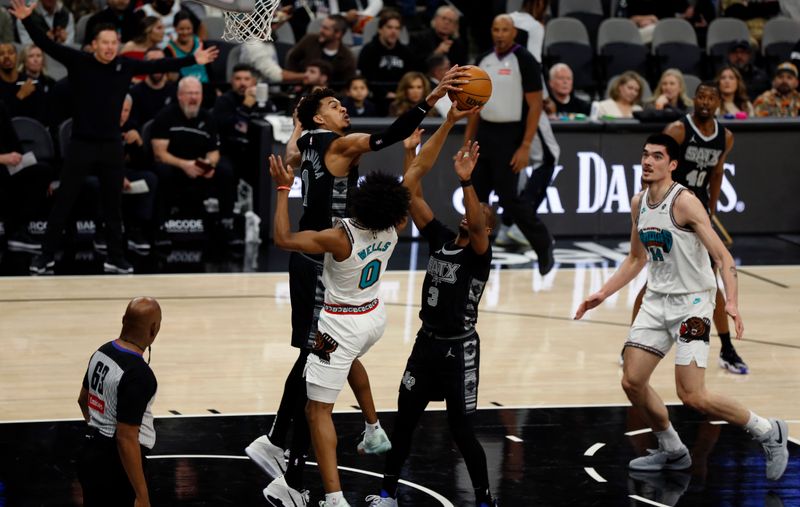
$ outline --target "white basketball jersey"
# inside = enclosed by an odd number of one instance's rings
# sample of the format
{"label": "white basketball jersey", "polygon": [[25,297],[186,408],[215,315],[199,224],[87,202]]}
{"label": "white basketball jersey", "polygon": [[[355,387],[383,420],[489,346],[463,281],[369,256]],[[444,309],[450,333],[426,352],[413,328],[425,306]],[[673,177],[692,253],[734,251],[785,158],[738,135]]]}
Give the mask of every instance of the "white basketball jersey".
{"label": "white basketball jersey", "polygon": [[344,228],[351,242],[352,248],[350,256],[342,262],[337,262],[329,252],[324,255],[323,283],[326,289],[325,302],[333,304],[358,305],[369,302],[378,297],[380,278],[396,245],[398,236],[394,228],[382,231],[372,231],[364,228],[351,219],[335,219],[334,224]]}
{"label": "white basketball jersey", "polygon": [[716,288],[716,280],[711,264],[708,252],[697,236],[692,230],[680,226],[674,221],[673,208],[675,200],[686,188],[674,182],[662,200],[654,205],[648,202],[649,189],[645,191],[641,200],[637,225],[638,236],[648,253],[649,259],[647,281],[648,289],[661,294],[683,294],[707,291]]}

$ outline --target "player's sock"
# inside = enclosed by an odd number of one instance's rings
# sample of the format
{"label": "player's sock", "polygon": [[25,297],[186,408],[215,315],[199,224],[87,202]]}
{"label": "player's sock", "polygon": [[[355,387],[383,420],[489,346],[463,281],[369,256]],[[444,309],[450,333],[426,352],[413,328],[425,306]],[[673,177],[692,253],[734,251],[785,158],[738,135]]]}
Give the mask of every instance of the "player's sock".
{"label": "player's sock", "polygon": [[481,487],[474,489],[476,501],[476,505],[480,506],[480,505],[484,504],[488,506],[493,506],[493,500],[490,491],[488,487]]}
{"label": "player's sock", "polygon": [[376,423],[372,424],[365,422],[365,425],[366,437],[371,437],[374,433],[376,431],[381,427],[379,421],[376,421]]}
{"label": "player's sock", "polygon": [[385,474],[382,482],[381,497],[387,497],[396,498],[397,494],[397,487],[399,479],[399,476],[395,475]]}
{"label": "player's sock", "polygon": [[743,428],[757,439],[761,439],[772,430],[772,426],[769,420],[759,416],[750,410],[750,418],[748,422]]}
{"label": "player's sock", "polygon": [[680,450],[684,445],[679,436],[671,424],[670,422],[667,429],[663,431],[658,431],[654,432],[658,440],[661,449],[667,452],[675,452]]}
{"label": "player's sock", "polygon": [[730,333],[726,332],[727,333],[719,333],[719,336],[721,344],[721,348],[723,352],[731,350],[733,347],[731,340]]}
{"label": "player's sock", "polygon": [[342,491],[331,493],[326,493],[325,497],[325,501],[326,505],[338,505],[344,503],[344,497]]}

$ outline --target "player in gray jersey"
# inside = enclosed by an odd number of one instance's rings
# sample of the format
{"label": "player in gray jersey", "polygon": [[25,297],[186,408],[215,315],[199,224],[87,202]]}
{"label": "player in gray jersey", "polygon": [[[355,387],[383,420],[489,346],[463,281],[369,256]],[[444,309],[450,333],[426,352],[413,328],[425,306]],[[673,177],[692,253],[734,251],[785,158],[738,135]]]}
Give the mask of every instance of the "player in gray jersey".
{"label": "player in gray jersey", "polygon": [[631,205],[632,223],[630,253],[602,288],[582,302],[574,317],[578,319],[633,280],[648,263],[648,286],[640,312],[633,324],[624,351],[623,389],[631,402],[657,437],[659,448],[629,462],[629,468],[636,471],[678,470],[690,468],[692,462],[688,450],[670,423],[666,405],[650,384],[650,378],[656,367],[672,346],[676,343],[675,374],[677,394],[685,405],[711,417],[743,428],[762,444],[766,457],[766,477],[776,481],[784,474],[788,461],[788,428],[785,421],[760,417],[734,400],[708,391],[704,379],[708,355],[710,324],[715,302],[715,278],[708,260],[708,253],[720,271],[726,294],[725,310],[734,321],[737,338],[743,337],[744,327],[738,308],[737,273],[733,258],[712,229],[708,215],[702,203],[682,186],[672,181],[672,173],[678,165],[679,145],[673,138],[665,134],[653,134],[646,141],[642,155],[643,180],[648,186],[647,190],[633,197]]}

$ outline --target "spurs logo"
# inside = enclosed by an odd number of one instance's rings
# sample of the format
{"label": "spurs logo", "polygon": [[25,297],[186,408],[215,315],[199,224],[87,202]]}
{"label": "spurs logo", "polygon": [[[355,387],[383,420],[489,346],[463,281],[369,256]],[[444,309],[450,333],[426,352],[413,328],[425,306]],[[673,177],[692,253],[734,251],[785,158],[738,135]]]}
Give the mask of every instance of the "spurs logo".
{"label": "spurs logo", "polygon": [[411,391],[416,382],[416,380],[411,374],[409,371],[406,371],[403,376],[402,380],[402,384],[404,385],[407,390]]}
{"label": "spurs logo", "polygon": [[687,343],[696,340],[701,340],[707,343],[709,342],[710,328],[710,322],[709,318],[692,317],[681,323],[679,333],[681,341]]}
{"label": "spurs logo", "polygon": [[330,354],[337,350],[338,344],[331,336],[326,333],[317,332],[315,339],[314,345],[312,349],[312,353],[319,357],[324,363],[329,364],[330,362]]}

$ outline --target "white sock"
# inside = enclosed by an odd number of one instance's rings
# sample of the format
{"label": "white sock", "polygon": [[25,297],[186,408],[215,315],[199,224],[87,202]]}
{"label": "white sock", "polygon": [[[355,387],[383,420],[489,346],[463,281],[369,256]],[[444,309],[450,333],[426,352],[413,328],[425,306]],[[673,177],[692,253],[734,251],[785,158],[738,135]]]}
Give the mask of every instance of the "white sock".
{"label": "white sock", "polygon": [[684,446],[678,434],[670,423],[664,431],[657,432],[659,431],[654,432],[658,440],[661,449],[667,452],[675,452],[681,450]]}
{"label": "white sock", "polygon": [[381,427],[379,421],[376,421],[376,423],[372,424],[365,422],[365,426],[366,436],[370,436]]}
{"label": "white sock", "polygon": [[772,430],[772,426],[769,420],[759,416],[750,410],[750,418],[748,422],[744,427],[746,431],[758,439],[762,439]]}
{"label": "white sock", "polygon": [[326,493],[325,498],[326,505],[339,505],[344,503],[344,497],[342,491],[331,493]]}

